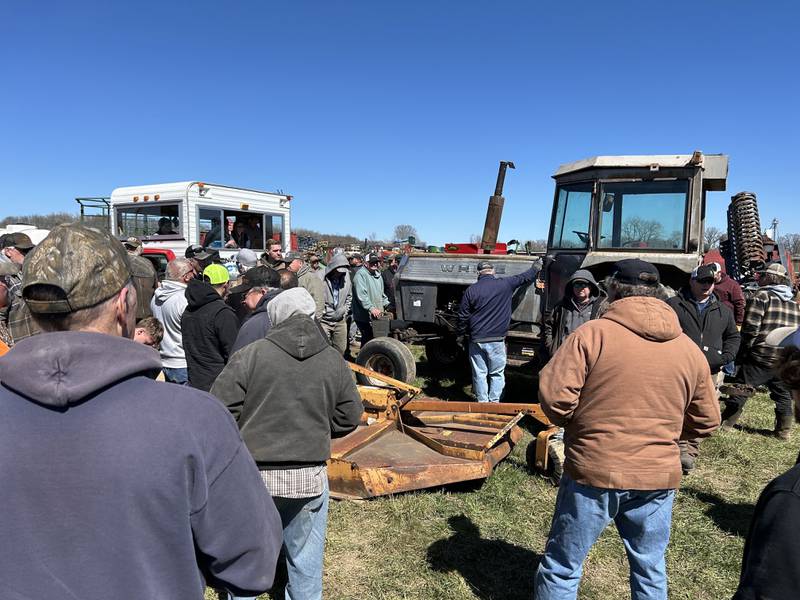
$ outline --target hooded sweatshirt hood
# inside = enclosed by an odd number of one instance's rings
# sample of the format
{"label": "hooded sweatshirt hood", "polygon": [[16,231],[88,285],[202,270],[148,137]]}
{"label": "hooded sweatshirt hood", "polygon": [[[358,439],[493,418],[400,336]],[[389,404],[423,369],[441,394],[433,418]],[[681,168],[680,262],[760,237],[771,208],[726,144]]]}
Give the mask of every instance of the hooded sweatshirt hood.
{"label": "hooded sweatshirt hood", "polygon": [[573,274],[566,283],[564,290],[564,296],[568,298],[569,294],[570,288],[576,280],[583,280],[589,283],[591,291],[591,297],[595,298],[600,296],[600,291],[597,283],[592,273],[588,270],[580,269]]}
{"label": "hooded sweatshirt hood", "polygon": [[169,280],[164,280],[159,288],[156,289],[154,293],[154,302],[158,305],[162,305],[170,298],[176,295],[185,294],[187,287],[187,285],[181,282]]}
{"label": "hooded sweatshirt hood", "polygon": [[222,297],[217,292],[210,284],[204,281],[196,280],[191,280],[186,287],[185,294],[188,304],[187,309],[193,311],[198,309],[205,305],[215,301],[222,301]]}
{"label": "hooded sweatshirt hood", "polygon": [[104,388],[128,377],[144,374],[154,376],[161,369],[161,362],[158,352],[151,348],[124,338],[99,333],[67,331],[41,334],[24,339],[0,360],[0,380],[4,386],[43,405],[56,408],[63,408],[77,403]]}
{"label": "hooded sweatshirt hood", "polygon": [[676,313],[667,303],[657,298],[637,296],[617,300],[611,303],[607,310],[601,318],[608,319],[621,325],[645,339],[658,342],[664,342],[674,339],[683,333]]}
{"label": "hooded sweatshirt hood", "polygon": [[295,314],[278,325],[272,328],[266,338],[295,359],[304,360],[319,353],[330,346],[327,340],[323,335],[319,325],[310,317],[304,314]]}
{"label": "hooded sweatshirt hood", "polygon": [[303,288],[299,287],[286,290],[276,299],[268,304],[267,310],[272,325],[277,326],[295,314],[303,314],[312,318],[315,313],[315,303],[308,291]]}
{"label": "hooded sweatshirt hood", "polygon": [[343,267],[348,268],[349,266],[347,259],[343,253],[340,253],[333,256],[333,257],[328,265],[325,270],[325,277],[337,269]]}
{"label": "hooded sweatshirt hood", "polygon": [[779,284],[777,285],[770,285],[763,288],[776,295],[783,301],[794,301],[794,294],[792,288],[788,285]]}

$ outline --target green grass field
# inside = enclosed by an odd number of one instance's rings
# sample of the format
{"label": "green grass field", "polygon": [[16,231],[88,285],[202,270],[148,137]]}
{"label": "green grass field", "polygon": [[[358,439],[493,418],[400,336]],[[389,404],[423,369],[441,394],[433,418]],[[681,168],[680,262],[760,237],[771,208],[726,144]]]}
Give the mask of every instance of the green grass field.
{"label": "green grass field", "polygon": [[[528,472],[525,462],[527,435],[484,484],[462,484],[450,489],[419,492],[361,502],[331,502],[324,575],[325,597],[332,599],[457,599],[510,600],[533,598],[533,577],[545,544],[557,490],[548,481]],[[760,394],[748,403],[739,430],[719,432],[704,442],[696,470],[684,480],[675,502],[671,542],[667,554],[671,598],[692,600],[730,598],[737,584],[744,541],[755,502],[765,483],[794,464],[798,449],[798,433],[787,443],[767,435],[773,426],[773,405],[768,398]],[[628,589],[628,564],[616,532],[612,526],[602,535],[586,561],[579,597],[599,600],[631,598]],[[467,379],[435,381],[427,375],[423,358],[419,381],[428,394],[450,399],[463,399],[469,388]],[[531,401],[535,396],[534,382],[526,377],[509,377],[509,401]]]}

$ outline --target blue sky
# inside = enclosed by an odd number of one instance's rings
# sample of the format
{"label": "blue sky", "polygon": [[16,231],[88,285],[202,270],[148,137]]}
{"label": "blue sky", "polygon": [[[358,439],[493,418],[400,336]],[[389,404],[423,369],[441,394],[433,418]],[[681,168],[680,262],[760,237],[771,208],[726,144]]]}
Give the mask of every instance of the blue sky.
{"label": "blue sky", "polygon": [[75,196],[108,195],[117,186],[196,179],[294,194],[293,225],[332,232],[389,237],[396,223],[411,223],[430,244],[465,240],[481,230],[499,159],[513,160],[518,168],[507,175],[501,240],[546,238],[553,194],[551,175],[559,164],[598,154],[725,153],[731,157],[727,192],[710,194],[707,223],[722,227],[729,196],[742,189],[757,192],[764,227],[776,216],[782,232],[800,232],[795,177],[799,133],[798,70],[800,9],[796,3],[702,2],[286,2],[79,2],[4,2],[0,8],[1,93],[0,98],[0,215],[75,210]]}

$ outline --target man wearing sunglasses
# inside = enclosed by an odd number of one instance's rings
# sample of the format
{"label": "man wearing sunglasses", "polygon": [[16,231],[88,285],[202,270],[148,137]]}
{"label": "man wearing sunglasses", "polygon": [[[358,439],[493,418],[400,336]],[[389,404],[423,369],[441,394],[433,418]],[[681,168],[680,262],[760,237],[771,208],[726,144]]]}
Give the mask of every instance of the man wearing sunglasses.
{"label": "man wearing sunglasses", "polygon": [[[667,301],[677,314],[683,332],[696,343],[707,359],[712,376],[718,389],[722,379],[721,368],[735,359],[740,343],[740,335],[737,329],[733,312],[714,295],[715,275],[715,267],[709,264],[697,267],[692,272],[688,286],[680,290],[678,294]],[[688,473],[694,468],[694,464],[699,452],[699,440],[682,441],[679,444],[681,451],[681,463],[684,474]]]}

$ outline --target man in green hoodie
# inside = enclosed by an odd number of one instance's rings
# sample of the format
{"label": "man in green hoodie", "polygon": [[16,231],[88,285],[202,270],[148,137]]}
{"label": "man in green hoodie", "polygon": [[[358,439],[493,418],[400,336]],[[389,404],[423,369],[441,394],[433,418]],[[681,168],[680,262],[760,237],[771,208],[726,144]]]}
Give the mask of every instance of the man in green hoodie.
{"label": "man in green hoodie", "polygon": [[384,283],[379,269],[380,259],[376,254],[370,254],[364,264],[356,273],[353,279],[353,318],[361,334],[361,343],[362,347],[374,337],[372,325],[372,320],[379,318],[383,315],[384,308],[389,305],[389,301],[384,291]]}

